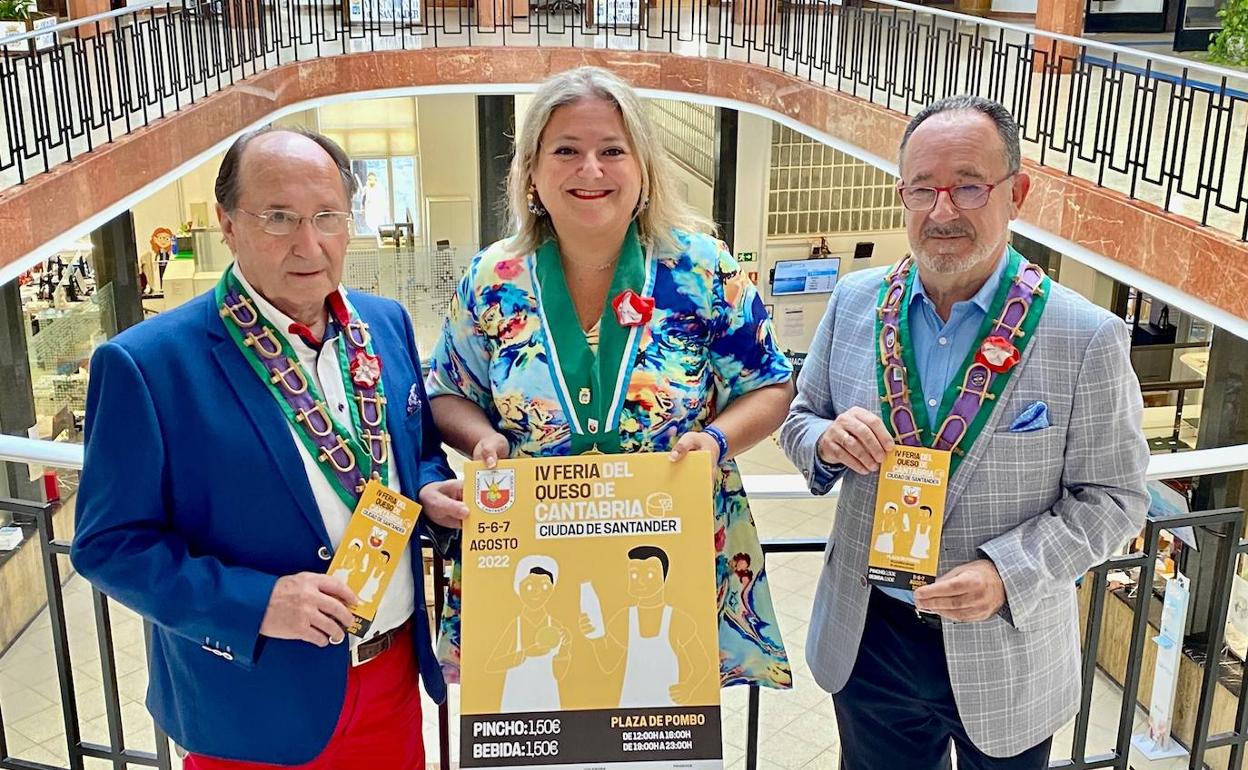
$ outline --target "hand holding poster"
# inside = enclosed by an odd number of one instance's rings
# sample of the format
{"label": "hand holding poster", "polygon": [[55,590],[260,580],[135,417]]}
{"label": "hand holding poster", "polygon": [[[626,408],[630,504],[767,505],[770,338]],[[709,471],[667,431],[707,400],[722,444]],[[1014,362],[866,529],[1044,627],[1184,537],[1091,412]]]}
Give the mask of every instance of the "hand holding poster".
{"label": "hand holding poster", "polygon": [[709,456],[696,452],[676,464],[660,454],[599,455],[505,461],[492,470],[479,463],[466,464],[465,498],[471,512],[464,525],[461,684],[461,767],[596,768],[669,768],[674,760],[689,768],[722,768],[719,710],[718,632]]}

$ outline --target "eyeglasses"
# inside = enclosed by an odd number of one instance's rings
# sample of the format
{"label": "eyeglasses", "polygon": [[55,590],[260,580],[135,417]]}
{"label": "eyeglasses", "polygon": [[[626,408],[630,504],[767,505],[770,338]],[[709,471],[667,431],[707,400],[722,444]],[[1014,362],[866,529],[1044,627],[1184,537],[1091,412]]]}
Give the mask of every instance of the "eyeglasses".
{"label": "eyeglasses", "polygon": [[987,203],[993,190],[1015,176],[1017,172],[1013,172],[998,182],[989,184],[985,183],[938,187],[924,186],[906,186],[898,184],[897,190],[906,209],[920,212],[932,210],[936,206],[941,192],[948,192],[952,205],[961,210],[972,210],[984,207]]}
{"label": "eyeglasses", "polygon": [[324,235],[338,235],[346,232],[352,220],[352,216],[349,212],[335,211],[322,211],[306,217],[292,211],[279,209],[271,209],[256,213],[239,208],[237,210],[262,220],[262,231],[272,235],[285,236],[296,232],[304,220],[310,220],[317,231]]}

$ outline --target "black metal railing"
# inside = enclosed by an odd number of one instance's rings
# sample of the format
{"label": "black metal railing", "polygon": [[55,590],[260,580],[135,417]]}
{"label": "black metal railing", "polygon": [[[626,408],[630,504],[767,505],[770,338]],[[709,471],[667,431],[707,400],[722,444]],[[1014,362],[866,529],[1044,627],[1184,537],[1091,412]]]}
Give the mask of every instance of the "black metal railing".
{"label": "black metal railing", "polygon": [[[1133,721],[1144,662],[1150,615],[1154,599],[1152,590],[1162,531],[1192,526],[1213,536],[1217,541],[1204,636],[1204,659],[1192,741],[1189,747],[1189,768],[1204,768],[1206,750],[1220,746],[1233,746],[1229,767],[1236,770],[1241,766],[1243,745],[1248,737],[1242,717],[1233,732],[1214,736],[1209,733],[1223,650],[1223,639],[1238,556],[1248,551],[1248,543],[1241,538],[1245,522],[1243,509],[1233,508],[1146,520],[1141,552],[1114,557],[1088,572],[1091,585],[1084,634],[1081,702],[1075,725],[1072,759],[1053,767],[1089,770],[1096,768],[1125,768],[1132,733]],[[1112,752],[1086,757],[1087,737],[1091,707],[1091,682],[1096,670],[1102,631],[1109,570],[1138,570],[1130,639],[1123,678],[1116,743]],[[1237,696],[1241,715],[1248,700],[1242,685]]]}
{"label": "black metal railing", "polygon": [[[128,765],[149,766],[167,770],[171,767],[169,742],[161,730],[156,728],[156,753],[126,749],[111,620],[107,598],[96,590],[92,592],[109,739],[109,745],[82,741],[77,702],[78,698],[70,649],[67,615],[62,587],[65,581],[59,557],[68,557],[71,543],[56,537],[54,529],[54,514],[59,506],[51,503],[36,503],[0,498],[0,508],[12,513],[15,523],[34,524],[40,549],[66,746],[69,759],[68,770],[83,770],[86,758],[112,761],[118,770],[124,770]],[[7,742],[7,723],[0,702],[0,770],[52,770],[52,766],[29,761],[10,755]]]}
{"label": "black metal railing", "polygon": [[[1188,746],[1190,769],[1204,768],[1208,750],[1230,748],[1226,768],[1240,770],[1248,734],[1248,687],[1239,686],[1234,730],[1213,733],[1212,714],[1223,650],[1223,638],[1237,561],[1248,549],[1248,540],[1241,539],[1245,523],[1244,509],[1234,508],[1163,518],[1149,518],[1144,529],[1141,552],[1114,557],[1090,570],[1083,644],[1081,701],[1074,725],[1070,759],[1055,760],[1049,766],[1055,770],[1129,770],[1128,755],[1144,664],[1150,612],[1154,602],[1152,587],[1162,532],[1189,526],[1208,534],[1216,544],[1210,582],[1199,695],[1196,702],[1193,737]],[[157,726],[155,753],[126,749],[108,598],[92,589],[109,742],[107,746],[82,740],[70,647],[59,557],[68,555],[70,543],[56,537],[53,524],[56,505],[0,499],[0,509],[12,512],[16,523],[34,524],[41,552],[68,761],[67,769],[10,756],[6,742],[4,711],[0,702],[0,770],[82,770],[86,758],[109,761],[120,770],[130,765],[171,768],[170,743]],[[1104,610],[1109,593],[1107,575],[1112,570],[1137,570],[1138,595],[1131,605],[1131,629],[1124,674],[1120,677],[1118,725],[1112,750],[1088,757],[1088,736],[1099,654],[1105,629]],[[766,757],[759,757],[760,699],[758,687],[752,687],[748,697],[746,763],[749,770],[768,766]],[[766,541],[763,550],[769,555],[822,553],[825,542],[813,540]],[[445,704],[438,708],[439,764],[445,770],[451,767],[449,707]],[[445,583],[443,564],[434,554],[435,617],[440,616]]]}
{"label": "black metal railing", "polygon": [[[1248,732],[1248,679],[1240,681],[1234,730],[1213,733],[1211,729],[1214,699],[1217,688],[1233,581],[1239,556],[1248,553],[1248,540],[1243,539],[1245,512],[1240,507],[1159,518],[1149,517],[1142,536],[1142,550],[1112,558],[1090,570],[1084,578],[1089,583],[1082,649],[1080,706],[1075,719],[1069,758],[1051,761],[1050,770],[1129,770],[1130,748],[1148,638],[1155,568],[1160,553],[1162,532],[1191,526],[1217,538],[1203,644],[1200,690],[1195,706],[1195,724],[1188,751],[1188,767],[1197,770],[1205,767],[1207,751],[1229,746],[1230,754],[1225,766],[1230,770],[1241,770]],[[1124,673],[1121,679],[1119,710],[1114,747],[1109,751],[1088,756],[1088,740],[1093,692],[1104,625],[1105,603],[1109,592],[1107,576],[1111,570],[1136,571],[1138,593],[1131,611],[1131,632]],[[748,700],[746,768],[750,770],[768,766],[758,754],[760,705],[759,689],[752,686]],[[826,545],[824,540],[765,541],[763,549],[766,554],[822,553]]]}
{"label": "black metal railing", "polygon": [[[630,0],[567,0],[568,10],[548,10],[537,0],[477,0],[475,8],[417,6],[418,0],[214,0],[184,7],[167,2],[60,25],[55,43],[39,47],[37,35],[10,39],[0,58],[0,183],[18,184],[97,147],[175,113],[250,76],[291,62],[362,52],[469,46],[561,46],[662,51],[752,62],[908,115],[946,94],[973,93],[997,99],[1011,108],[1021,123],[1025,154],[1038,163],[1181,213],[1245,240],[1248,232],[1248,77],[1209,66],[1081,40],[1043,36],[1034,30],[888,0],[848,0],[843,6],[823,0],[676,0],[653,0],[642,5],[634,21],[610,11]],[[356,22],[343,11],[348,1],[361,8]]]}
{"label": "black metal railing", "polygon": [[[117,770],[133,765],[171,770],[171,748],[168,736],[154,724],[155,752],[126,749],[126,729],[123,719],[109,597],[92,587],[91,592],[108,737],[108,745],[83,740],[78,707],[78,695],[68,629],[69,619],[63,591],[67,576],[62,573],[60,557],[68,558],[72,543],[55,535],[55,516],[60,506],[55,503],[40,503],[0,498],[0,510],[11,513],[15,524],[34,527],[41,556],[50,626],[68,762],[66,769],[22,759],[9,753],[3,698],[0,696],[0,770],[84,770],[85,759],[110,760]],[[439,763],[442,768],[451,768],[449,705],[445,702],[438,707],[439,743]],[[432,555],[435,581],[433,618],[440,617],[446,585],[444,563],[428,542],[421,543]],[[150,645],[149,623],[144,621],[145,653]]]}

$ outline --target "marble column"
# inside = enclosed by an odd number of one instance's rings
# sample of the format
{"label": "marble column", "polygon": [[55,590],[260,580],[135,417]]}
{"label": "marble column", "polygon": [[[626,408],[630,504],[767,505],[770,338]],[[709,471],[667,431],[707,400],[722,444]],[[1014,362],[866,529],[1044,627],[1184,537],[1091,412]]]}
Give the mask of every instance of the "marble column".
{"label": "marble column", "polygon": [[[1220,329],[1215,329],[1209,355],[1196,449],[1212,448],[1248,443],[1248,341]],[[1213,533],[1198,528],[1195,532],[1200,551],[1187,551],[1182,568],[1192,581],[1188,634],[1206,631],[1209,602],[1212,596],[1214,561],[1219,538]],[[1192,492],[1192,511],[1198,511],[1234,507],[1248,507],[1248,474],[1242,471],[1196,477]]]}
{"label": "marble column", "polygon": [[515,98],[511,95],[480,95],[476,97],[479,169],[479,243],[483,247],[502,238],[508,230],[506,181],[513,152],[512,138],[515,134]]}
{"label": "marble column", "polygon": [[[1210,448],[1248,443],[1248,341],[1221,329],[1214,329],[1204,388],[1197,445],[1197,449]],[[1248,475],[1244,472],[1204,476],[1198,480],[1194,496],[1197,509],[1229,507],[1248,507]]]}
{"label": "marble column", "polygon": [[[0,433],[28,438],[30,428],[35,425],[36,418],[32,379],[28,355],[26,325],[17,280],[12,280],[0,287],[0,380],[6,384],[0,391]],[[37,482],[31,482],[27,465],[0,461],[0,496],[33,501],[42,501],[43,497]]]}
{"label": "marble column", "polygon": [[529,16],[529,0],[476,0],[477,18],[478,25],[488,31],[497,25],[509,25],[513,18],[520,18]]}
{"label": "marble column", "polygon": [[[111,5],[109,0],[68,0],[67,6],[69,19],[80,19],[90,16],[111,11]],[[112,30],[113,26],[112,21],[103,21],[74,28],[73,32],[77,37],[85,39]]]}
{"label": "marble column", "polygon": [[955,10],[962,13],[985,16],[992,10],[992,0],[956,0],[955,5]]}
{"label": "marble column", "polygon": [[1054,280],[1059,280],[1059,270],[1063,260],[1060,254],[1047,246],[1017,233],[1012,233],[1010,237],[1010,243],[1019,253],[1042,269]]}
{"label": "marble column", "polygon": [[1038,72],[1047,68],[1059,67],[1058,72],[1068,74],[1073,70],[1080,53],[1080,46],[1039,36],[1044,30],[1076,37],[1082,36],[1085,10],[1084,0],[1037,0],[1036,21],[1037,37],[1033,38],[1033,48],[1034,52],[1033,69]]}
{"label": "marble column", "polygon": [[776,21],[778,0],[732,0],[733,10],[733,22],[735,26],[767,25]]}
{"label": "marble column", "polygon": [[132,214],[126,211],[106,223],[90,235],[93,247],[92,260],[100,302],[100,322],[103,333],[110,337],[144,320],[138,271],[138,258]]}
{"label": "marble column", "polygon": [[[225,26],[238,29],[256,29],[263,25],[272,24],[272,17],[266,14],[265,6],[258,0],[226,0],[222,3],[223,13],[223,19]],[[346,14],[346,0],[343,0],[343,14]],[[236,45],[245,45],[244,41],[236,41]],[[259,46],[259,40],[254,40],[254,44]]]}
{"label": "marble column", "polygon": [[736,110],[725,108],[716,108],[716,125],[713,188],[713,217],[719,230],[719,238],[725,242],[730,252],[734,251],[737,184],[737,159],[739,114]]}

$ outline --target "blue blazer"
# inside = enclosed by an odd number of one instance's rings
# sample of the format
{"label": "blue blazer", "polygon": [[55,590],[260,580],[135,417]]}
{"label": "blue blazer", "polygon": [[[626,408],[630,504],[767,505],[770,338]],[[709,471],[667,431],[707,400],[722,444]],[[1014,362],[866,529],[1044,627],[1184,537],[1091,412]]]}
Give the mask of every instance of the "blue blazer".
{"label": "blue blazer", "polygon": [[[97,348],[92,358],[87,406],[85,463],[81,478],[72,561],[77,570],[101,590],[153,622],[147,704],[157,723],[188,751],[224,758],[278,764],[310,762],[327,744],[340,714],[350,662],[348,644],[319,648],[311,643],[264,638],[258,631],[277,577],[305,571],[325,573],[332,547],[282,410],[227,334],[209,293],[130,329]],[[375,351],[381,358],[393,463],[404,494],[414,499],[426,483],[452,478],[427,404],[411,323],[399,303],[351,291],[350,300],[370,328]],[[424,600],[422,558],[412,558],[418,607],[413,628],[416,655],[426,692],[438,703],[447,690],[432,649],[429,625],[420,621]]]}

